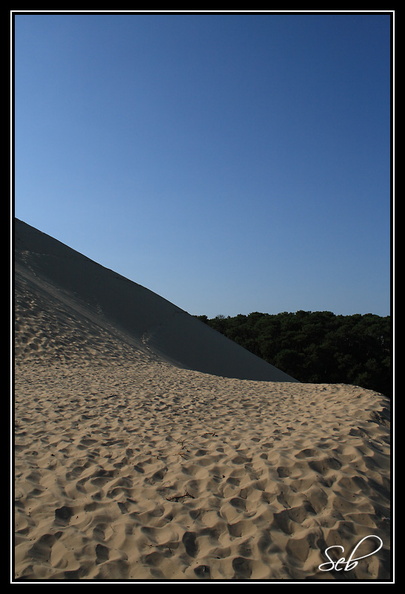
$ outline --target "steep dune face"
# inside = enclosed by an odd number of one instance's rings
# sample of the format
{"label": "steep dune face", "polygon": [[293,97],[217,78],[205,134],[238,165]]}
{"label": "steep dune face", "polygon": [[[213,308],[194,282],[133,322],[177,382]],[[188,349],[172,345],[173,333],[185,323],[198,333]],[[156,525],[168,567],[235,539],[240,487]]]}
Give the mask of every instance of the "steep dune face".
{"label": "steep dune face", "polygon": [[142,350],[146,350],[164,360],[181,367],[221,376],[257,380],[292,382],[296,380],[221,335],[187,313],[151,291],[105,268],[54,239],[22,222],[17,220],[15,226],[15,262],[16,278],[23,279],[38,291],[62,302],[77,314],[100,326],[126,336],[128,342]]}

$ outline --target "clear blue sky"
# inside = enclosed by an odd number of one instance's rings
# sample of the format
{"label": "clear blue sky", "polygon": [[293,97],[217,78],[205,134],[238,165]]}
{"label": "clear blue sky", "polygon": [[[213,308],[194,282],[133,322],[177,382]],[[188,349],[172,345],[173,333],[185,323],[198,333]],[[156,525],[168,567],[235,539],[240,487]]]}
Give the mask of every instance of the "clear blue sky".
{"label": "clear blue sky", "polygon": [[245,14],[235,15],[41,14],[15,14],[15,216],[47,233],[107,267],[152,290],[192,314],[223,315],[304,310],[330,310],[337,314],[370,313],[389,315],[390,296],[390,16],[385,14]]}

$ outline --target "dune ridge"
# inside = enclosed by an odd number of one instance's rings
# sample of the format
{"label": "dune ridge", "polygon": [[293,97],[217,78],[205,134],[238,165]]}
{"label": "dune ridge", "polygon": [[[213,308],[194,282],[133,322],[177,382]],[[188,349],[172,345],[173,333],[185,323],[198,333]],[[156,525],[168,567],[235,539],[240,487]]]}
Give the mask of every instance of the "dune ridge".
{"label": "dune ridge", "polygon": [[[80,286],[54,281],[43,259],[29,251],[29,238],[23,237],[15,271],[15,460],[15,523],[14,580],[216,580],[389,580],[391,576],[390,551],[390,457],[389,402],[384,396],[355,386],[244,379],[214,375],[173,363],[164,337],[161,351],[114,320],[113,315],[97,313],[98,300],[90,301]],[[384,546],[377,553],[361,560],[352,571],[319,571],[319,565],[328,561],[324,553],[327,546],[342,545],[347,557],[362,537],[370,535],[380,536]],[[358,554],[372,553],[375,542],[367,540]],[[84,260],[78,256],[74,266],[80,268]]]}

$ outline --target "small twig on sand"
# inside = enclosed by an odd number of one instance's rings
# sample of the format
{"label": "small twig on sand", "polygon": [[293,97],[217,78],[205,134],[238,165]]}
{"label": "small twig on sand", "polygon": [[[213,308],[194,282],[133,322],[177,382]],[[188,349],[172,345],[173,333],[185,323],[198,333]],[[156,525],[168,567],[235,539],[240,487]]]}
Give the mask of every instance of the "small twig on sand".
{"label": "small twig on sand", "polygon": [[168,501],[173,501],[177,502],[182,499],[188,497],[189,497],[193,499],[196,498],[192,495],[187,491],[182,495],[176,495],[169,497],[164,498]]}

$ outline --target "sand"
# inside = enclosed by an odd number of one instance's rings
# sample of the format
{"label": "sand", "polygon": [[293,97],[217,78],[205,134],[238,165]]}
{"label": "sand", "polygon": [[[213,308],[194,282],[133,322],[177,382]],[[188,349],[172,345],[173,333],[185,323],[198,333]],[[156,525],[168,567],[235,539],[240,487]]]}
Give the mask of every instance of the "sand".
{"label": "sand", "polygon": [[[99,310],[77,284],[74,290],[54,280],[43,260],[38,268],[26,237],[24,247],[16,261],[14,413],[15,423],[15,523],[14,580],[281,580],[390,580],[390,456],[389,401],[383,396],[352,385],[304,384],[294,381],[263,381],[222,376],[187,368],[183,361],[174,363],[164,339],[160,355],[156,340],[153,346]],[[345,547],[331,557],[348,557],[358,542],[371,534],[383,540],[381,550],[361,560],[352,571],[320,571],[319,565],[328,561],[324,549],[335,544]],[[366,540],[356,557],[374,552],[376,539]]]}

